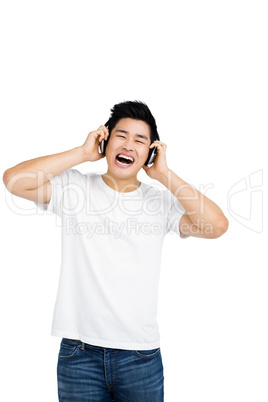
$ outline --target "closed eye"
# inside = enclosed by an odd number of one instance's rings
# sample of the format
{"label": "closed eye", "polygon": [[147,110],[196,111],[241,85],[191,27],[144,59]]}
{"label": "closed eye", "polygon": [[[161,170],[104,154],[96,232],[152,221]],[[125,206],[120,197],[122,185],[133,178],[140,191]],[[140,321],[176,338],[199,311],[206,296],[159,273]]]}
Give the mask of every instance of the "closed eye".
{"label": "closed eye", "polygon": [[[117,136],[125,139],[126,137],[119,135]],[[143,142],[137,140],[136,142],[138,142],[144,144]]]}

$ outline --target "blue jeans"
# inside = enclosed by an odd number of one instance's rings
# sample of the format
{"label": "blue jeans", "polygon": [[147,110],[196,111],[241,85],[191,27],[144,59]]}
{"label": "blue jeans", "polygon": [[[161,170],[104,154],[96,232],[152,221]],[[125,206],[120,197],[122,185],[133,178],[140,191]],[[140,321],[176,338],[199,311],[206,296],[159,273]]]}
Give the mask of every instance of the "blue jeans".
{"label": "blue jeans", "polygon": [[160,348],[149,350],[128,350],[107,348],[91,345],[78,341],[63,338],[61,342],[57,368],[58,394],[60,402],[164,402],[164,380],[162,359]]}

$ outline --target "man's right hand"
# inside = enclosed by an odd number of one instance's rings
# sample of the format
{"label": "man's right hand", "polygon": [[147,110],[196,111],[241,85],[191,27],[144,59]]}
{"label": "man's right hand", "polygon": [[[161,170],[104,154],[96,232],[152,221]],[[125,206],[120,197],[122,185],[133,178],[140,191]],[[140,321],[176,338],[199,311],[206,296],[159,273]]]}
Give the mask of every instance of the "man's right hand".
{"label": "man's right hand", "polygon": [[108,138],[109,132],[107,127],[101,125],[98,129],[89,133],[87,139],[83,145],[67,151],[55,154],[40,157],[20,163],[17,165],[8,169],[4,172],[3,179],[5,185],[11,193],[20,197],[41,203],[49,203],[51,196],[51,186],[50,179],[71,168],[86,161],[96,161],[104,157],[104,154],[99,153],[98,148],[100,141]]}
{"label": "man's right hand", "polygon": [[106,140],[108,139],[109,131],[107,127],[102,125],[98,127],[98,129],[89,133],[86,139],[86,140],[82,146],[82,148],[85,154],[86,160],[91,162],[96,161],[101,159],[106,156],[105,155],[101,153],[100,153],[98,149],[100,144],[103,139]]}

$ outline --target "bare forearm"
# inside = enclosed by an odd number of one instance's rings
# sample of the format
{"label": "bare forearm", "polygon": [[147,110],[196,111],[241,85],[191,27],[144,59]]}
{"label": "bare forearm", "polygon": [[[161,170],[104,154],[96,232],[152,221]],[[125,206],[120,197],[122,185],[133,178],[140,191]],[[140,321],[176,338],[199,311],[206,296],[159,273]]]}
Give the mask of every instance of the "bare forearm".
{"label": "bare forearm", "polygon": [[186,182],[176,175],[172,170],[169,169],[163,173],[159,179],[159,180],[178,200],[186,211],[193,224],[195,224],[198,228],[202,225],[211,224],[213,225],[219,222],[219,218],[224,216],[223,212],[218,205],[208,198],[203,194]]}
{"label": "bare forearm", "polygon": [[77,147],[70,150],[60,153],[40,157],[23,162],[5,171],[3,179],[4,182],[7,187],[12,187],[13,191],[20,188],[30,190],[41,186],[53,177],[61,173],[66,170],[86,161],[86,158],[82,147]]}

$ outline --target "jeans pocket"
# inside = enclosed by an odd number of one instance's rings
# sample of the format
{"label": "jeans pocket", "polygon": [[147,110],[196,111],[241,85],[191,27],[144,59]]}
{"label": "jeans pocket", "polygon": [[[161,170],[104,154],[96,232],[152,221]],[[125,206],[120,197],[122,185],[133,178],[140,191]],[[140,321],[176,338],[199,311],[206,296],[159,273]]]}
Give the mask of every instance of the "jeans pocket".
{"label": "jeans pocket", "polygon": [[152,358],[156,356],[160,353],[160,346],[159,348],[148,350],[136,350],[134,351],[135,355],[139,357],[144,359],[148,359]]}
{"label": "jeans pocket", "polygon": [[69,359],[74,357],[77,353],[80,348],[80,344],[75,345],[71,344],[70,344],[64,340],[62,340],[60,347],[59,354],[59,358],[64,359]]}

